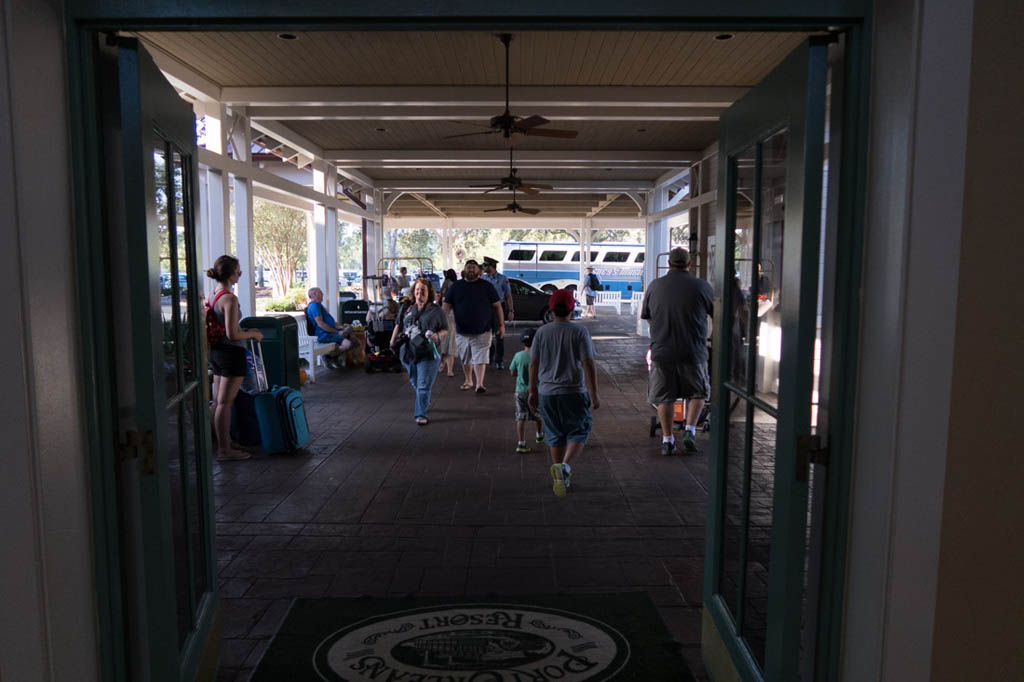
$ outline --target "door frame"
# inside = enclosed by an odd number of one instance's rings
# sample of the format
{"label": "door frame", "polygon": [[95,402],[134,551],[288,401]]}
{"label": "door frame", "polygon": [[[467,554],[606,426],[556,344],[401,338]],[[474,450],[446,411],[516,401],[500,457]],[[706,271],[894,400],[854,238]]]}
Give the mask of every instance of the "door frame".
{"label": "door frame", "polygon": [[841,110],[832,112],[832,122],[841,122],[839,181],[830,187],[829,203],[835,202],[837,246],[835,287],[830,300],[834,317],[830,364],[828,401],[832,436],[819,593],[818,650],[815,666],[821,679],[833,679],[839,668],[854,422],[860,317],[857,293],[861,282],[867,174],[872,1],[868,0],[734,0],[727,8],[694,0],[654,0],[622,17],[620,5],[589,0],[567,0],[555,6],[543,1],[529,0],[513,13],[495,5],[475,8],[471,15],[442,1],[395,0],[383,17],[372,3],[343,5],[316,0],[296,0],[285,7],[231,0],[210,3],[194,0],[69,0],[63,3],[71,148],[72,203],[75,220],[75,253],[81,354],[79,368],[84,407],[85,439],[89,454],[97,623],[102,634],[99,655],[104,680],[126,679],[116,477],[116,414],[111,410],[116,336],[112,331],[107,257],[105,252],[103,151],[95,133],[98,129],[96,62],[92,47],[99,34],[117,31],[166,30],[388,30],[399,31],[452,30],[735,30],[831,30],[841,35],[846,56],[841,74],[845,87]]}

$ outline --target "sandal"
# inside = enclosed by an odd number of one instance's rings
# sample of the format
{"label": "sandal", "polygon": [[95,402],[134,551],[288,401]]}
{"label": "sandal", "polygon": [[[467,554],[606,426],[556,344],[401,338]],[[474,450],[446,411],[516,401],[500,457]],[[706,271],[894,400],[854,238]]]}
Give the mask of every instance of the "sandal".
{"label": "sandal", "polygon": [[446,375],[449,377],[455,377],[456,375],[455,376],[454,372],[450,372]]}
{"label": "sandal", "polygon": [[428,423],[428,419],[420,417],[415,420],[417,425],[427,425]]}
{"label": "sandal", "polygon": [[477,394],[482,394],[486,392],[486,388],[482,386],[478,386],[475,390]]}
{"label": "sandal", "polygon": [[475,387],[471,384],[465,383],[461,385],[459,390],[465,391],[467,390],[471,390]]}

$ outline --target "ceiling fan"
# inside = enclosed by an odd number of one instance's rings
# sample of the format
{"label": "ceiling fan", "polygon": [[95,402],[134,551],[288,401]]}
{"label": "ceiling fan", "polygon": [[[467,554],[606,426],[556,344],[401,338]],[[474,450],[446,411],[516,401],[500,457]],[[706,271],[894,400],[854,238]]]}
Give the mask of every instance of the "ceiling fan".
{"label": "ceiling fan", "polygon": [[[509,48],[512,38],[512,34],[499,34],[498,37],[505,46],[505,84],[506,96],[505,109],[503,113],[490,119],[488,129],[483,131],[446,136],[442,139],[448,139],[467,136],[502,133],[505,138],[511,139],[513,134],[571,139],[576,137],[578,132],[573,130],[542,128],[550,121],[536,114],[525,118],[518,117],[511,114],[509,104],[510,82]],[[452,121],[456,123],[464,123],[459,121]]]}
{"label": "ceiling fan", "polygon": [[513,167],[513,151],[510,147],[509,152],[510,161],[509,162],[510,172],[508,176],[503,178],[497,183],[493,184],[473,185],[468,186],[472,188],[489,188],[484,191],[485,194],[494,191],[502,189],[517,190],[529,195],[537,194],[538,190],[551,190],[553,186],[545,184],[528,183],[524,182],[516,174],[517,169]]}
{"label": "ceiling fan", "polygon": [[530,215],[536,215],[540,213],[539,209],[521,207],[515,200],[515,187],[512,190],[512,202],[502,208],[490,209],[486,209],[482,212],[496,212],[507,211],[514,214],[517,213],[522,213]]}

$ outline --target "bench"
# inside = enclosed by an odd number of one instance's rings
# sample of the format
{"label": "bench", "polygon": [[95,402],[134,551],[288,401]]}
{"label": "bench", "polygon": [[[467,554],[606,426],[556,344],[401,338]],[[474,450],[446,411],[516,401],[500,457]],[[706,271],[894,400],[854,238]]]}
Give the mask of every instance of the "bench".
{"label": "bench", "polygon": [[643,291],[633,291],[630,301],[630,308],[632,314],[636,314],[642,303],[643,297]]}
{"label": "bench", "polygon": [[595,306],[614,306],[616,310],[617,314],[621,314],[621,304],[622,300],[620,291],[602,291],[600,292],[596,292],[595,299]]}
{"label": "bench", "polygon": [[308,335],[305,320],[304,314],[302,319],[298,320],[298,347],[299,357],[307,360],[308,365],[307,374],[310,382],[315,383],[315,369],[317,364],[323,365],[322,356],[330,353],[334,351],[335,347],[335,343],[319,343],[315,337]]}

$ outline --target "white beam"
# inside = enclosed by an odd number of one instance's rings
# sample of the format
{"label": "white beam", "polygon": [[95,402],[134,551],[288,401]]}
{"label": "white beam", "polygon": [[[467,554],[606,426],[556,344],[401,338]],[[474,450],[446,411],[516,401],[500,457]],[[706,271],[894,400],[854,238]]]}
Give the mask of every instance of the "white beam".
{"label": "white beam", "polygon": [[[684,177],[688,177],[690,173],[690,168],[686,167],[668,171],[655,180],[654,185],[656,187],[662,187],[671,185],[681,181]],[[695,161],[700,159],[694,159]]]}
{"label": "white beam", "polygon": [[417,193],[410,193],[411,196],[427,207],[440,217],[447,218],[447,214],[436,205],[421,194]]}
{"label": "white beam", "polygon": [[690,209],[706,204],[717,199],[717,190],[712,190],[696,197],[679,201],[676,205],[669,206],[646,217],[648,223],[666,219],[687,211]]}
{"label": "white beam", "polygon": [[598,202],[596,206],[588,212],[587,217],[591,218],[615,201],[621,194],[619,193],[607,195],[605,199]]}
{"label": "white beam", "polygon": [[194,99],[203,102],[220,102],[222,97],[222,90],[219,85],[181,62],[175,57],[156,45],[140,37],[141,41],[152,57],[157,66],[175,89],[184,92]]}
{"label": "white beam", "polygon": [[370,213],[352,204],[333,197],[315,192],[312,187],[302,186],[279,177],[269,172],[212,152],[202,148],[198,148],[198,162],[210,168],[229,172],[242,177],[249,177],[253,182],[318,203],[322,203],[337,209],[340,218],[352,222],[367,217],[372,217]]}
{"label": "white beam", "polygon": [[253,120],[251,124],[252,128],[268,134],[277,140],[314,159],[320,159],[325,158],[323,149],[300,134],[283,124],[272,121],[257,121]]}
{"label": "white beam", "polygon": [[[579,230],[581,217],[563,217],[519,216],[509,214],[509,217],[454,217],[448,218],[453,228],[460,229],[530,229]],[[433,229],[438,227],[438,218],[433,216],[425,217],[396,217],[384,216],[385,229]],[[596,217],[591,220],[593,229],[598,230],[621,229],[644,229],[646,220],[642,217],[629,217]]]}
{"label": "white beam", "polygon": [[[494,149],[386,150],[323,150],[324,158],[340,165],[357,167],[420,166],[432,164],[455,164],[459,166],[497,163],[507,166],[509,156],[507,150]],[[578,164],[669,164],[672,169],[701,160],[701,150],[661,150],[653,151],[631,150],[518,150],[515,155],[515,165],[521,168],[523,163]]]}
{"label": "white beam", "polygon": [[[598,193],[625,192],[629,190],[649,191],[652,187],[652,182],[641,180],[574,180],[530,179],[531,183],[552,185],[553,190],[545,190],[545,193],[574,193],[585,192]],[[494,179],[477,178],[479,179],[434,180],[402,179],[377,181],[380,187],[395,191],[438,193],[465,193],[473,191],[469,185],[494,185]]]}
{"label": "white beam", "polygon": [[357,183],[366,189],[377,189],[377,182],[366,174],[352,168],[337,167],[337,171],[338,175],[342,176],[352,181]]}
{"label": "white beam", "polygon": [[[495,114],[494,105],[433,106],[429,105],[409,106],[318,106],[283,105],[264,107],[251,107],[252,118],[261,120],[344,121],[467,121],[488,122]],[[717,122],[725,107],[663,106],[620,106],[606,104],[602,106],[587,107],[548,105],[544,107],[544,118],[553,121],[684,122]]]}
{"label": "white beam", "polygon": [[[504,93],[501,88],[492,86],[340,86],[271,87],[223,87],[221,97],[225,103],[252,106],[296,105],[311,106],[363,106],[382,107],[415,106],[487,106],[504,107]],[[512,109],[540,107],[606,107],[610,106],[683,107],[721,108],[730,106],[748,91],[747,87],[658,86],[520,86],[513,91]]]}

